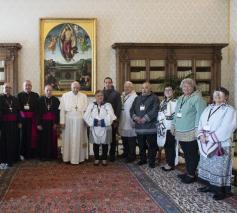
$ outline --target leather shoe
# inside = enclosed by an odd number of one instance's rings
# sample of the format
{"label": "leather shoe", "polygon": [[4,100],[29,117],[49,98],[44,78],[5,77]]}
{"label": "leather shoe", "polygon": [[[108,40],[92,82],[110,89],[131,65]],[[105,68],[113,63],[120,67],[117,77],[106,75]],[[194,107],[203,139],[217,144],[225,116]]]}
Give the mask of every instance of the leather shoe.
{"label": "leather shoe", "polygon": [[211,188],[209,186],[205,186],[205,187],[198,188],[197,191],[200,192],[206,193],[207,192],[212,192]]}
{"label": "leather shoe", "polygon": [[162,170],[168,172],[166,171],[171,171],[175,169],[174,167],[171,167],[168,169],[164,166],[161,167]]}
{"label": "leather shoe", "polygon": [[147,161],[139,161],[137,164],[140,166],[141,165],[147,164]]}
{"label": "leather shoe", "polygon": [[221,200],[225,198],[226,197],[225,193],[217,193],[213,195],[213,199],[216,200]]}
{"label": "leather shoe", "polygon": [[125,163],[131,163],[135,161],[135,159],[129,158],[128,157],[125,161]]}
{"label": "leather shoe", "polygon": [[182,178],[181,181],[182,183],[189,184],[195,182],[195,177],[191,177],[187,175],[185,176],[187,177]]}
{"label": "leather shoe", "polygon": [[107,160],[102,160],[102,164],[103,166],[107,166]]}
{"label": "leather shoe", "polygon": [[99,160],[95,160],[94,162],[94,166],[98,166],[99,164]]}
{"label": "leather shoe", "polygon": [[149,163],[149,168],[155,168],[155,163]]}
{"label": "leather shoe", "polygon": [[188,174],[178,174],[177,177],[181,179],[185,178],[187,175]]}
{"label": "leather shoe", "polygon": [[115,160],[115,156],[110,156],[109,160],[112,162],[116,161]]}

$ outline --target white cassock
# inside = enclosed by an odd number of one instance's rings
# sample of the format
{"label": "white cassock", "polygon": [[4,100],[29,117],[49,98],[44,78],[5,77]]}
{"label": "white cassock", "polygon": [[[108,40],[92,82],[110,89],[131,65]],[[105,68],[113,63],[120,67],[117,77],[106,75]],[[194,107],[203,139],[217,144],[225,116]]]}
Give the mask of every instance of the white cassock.
{"label": "white cassock", "polygon": [[132,92],[127,95],[123,94],[122,95],[122,110],[120,116],[119,126],[118,131],[121,136],[126,137],[136,137],[135,126],[135,124],[130,116],[130,110],[135,98],[137,97],[137,95],[135,91]]}
{"label": "white cassock", "polygon": [[60,124],[65,124],[65,128],[62,133],[63,137],[63,147],[62,153],[64,162],[69,162],[72,164],[78,164],[88,158],[88,145],[87,128],[83,120],[83,115],[86,110],[88,103],[87,96],[84,94],[79,92],[76,96],[71,90],[70,92],[64,93],[61,99],[61,102],[59,107],[60,111]]}
{"label": "white cassock", "polygon": [[[112,130],[111,125],[116,118],[111,104],[109,103],[103,103],[100,107],[97,103],[93,102],[94,103],[90,103],[83,117],[85,121],[90,127],[90,141],[91,143],[100,144],[110,144],[112,140]],[[95,126],[95,120],[97,120],[104,124],[103,126]]]}

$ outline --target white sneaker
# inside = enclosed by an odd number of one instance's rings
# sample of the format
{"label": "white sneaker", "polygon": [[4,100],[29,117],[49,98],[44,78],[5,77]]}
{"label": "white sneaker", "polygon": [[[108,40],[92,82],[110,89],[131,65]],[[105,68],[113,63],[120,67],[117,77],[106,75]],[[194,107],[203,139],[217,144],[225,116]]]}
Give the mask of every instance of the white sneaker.
{"label": "white sneaker", "polygon": [[3,170],[4,170],[8,169],[8,164],[2,163],[0,165],[0,169]]}
{"label": "white sneaker", "polygon": [[0,170],[3,170],[5,165],[6,164],[2,163],[0,165]]}

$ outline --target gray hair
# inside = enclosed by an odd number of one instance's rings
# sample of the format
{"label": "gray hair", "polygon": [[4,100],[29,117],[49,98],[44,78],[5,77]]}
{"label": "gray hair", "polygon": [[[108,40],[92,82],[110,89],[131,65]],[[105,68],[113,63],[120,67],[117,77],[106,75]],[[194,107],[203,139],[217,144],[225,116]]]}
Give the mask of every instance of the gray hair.
{"label": "gray hair", "polygon": [[183,87],[184,84],[188,84],[194,89],[196,89],[196,84],[194,80],[190,78],[186,78],[182,80],[180,84],[180,88],[184,88]]}
{"label": "gray hair", "polygon": [[131,86],[129,87],[134,88],[134,86],[132,82],[131,81],[127,81],[123,84],[126,85],[124,84]]}
{"label": "gray hair", "polygon": [[33,83],[29,80],[25,80],[23,83],[23,85],[27,83],[29,83],[31,86],[32,84]]}

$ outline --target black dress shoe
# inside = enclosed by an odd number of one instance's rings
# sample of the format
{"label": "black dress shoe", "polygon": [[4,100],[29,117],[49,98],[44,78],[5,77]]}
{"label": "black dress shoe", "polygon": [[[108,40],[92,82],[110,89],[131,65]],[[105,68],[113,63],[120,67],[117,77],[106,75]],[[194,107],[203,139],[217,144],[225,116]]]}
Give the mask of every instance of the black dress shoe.
{"label": "black dress shoe", "polygon": [[225,198],[226,196],[226,194],[224,193],[217,193],[213,195],[213,199],[216,200],[221,200]]}
{"label": "black dress shoe", "polygon": [[206,193],[207,192],[212,192],[211,188],[209,186],[205,186],[205,187],[198,188],[197,191],[200,192]]}
{"label": "black dress shoe", "polygon": [[135,161],[135,159],[128,158],[126,159],[125,160],[126,163],[131,163]]}
{"label": "black dress shoe", "polygon": [[127,154],[123,153],[119,156],[122,158],[127,158]]}
{"label": "black dress shoe", "polygon": [[168,172],[166,171],[171,171],[175,169],[174,167],[170,167],[168,170],[166,167],[162,166],[161,168],[162,170]]}
{"label": "black dress shoe", "polygon": [[141,165],[147,164],[147,161],[140,161],[136,164]]}
{"label": "black dress shoe", "polygon": [[95,160],[94,162],[94,166],[99,166],[99,160]]}
{"label": "black dress shoe", "polygon": [[12,167],[14,165],[11,163],[6,164],[9,166],[7,167]]}
{"label": "black dress shoe", "polygon": [[187,184],[189,184],[195,182],[196,178],[195,180],[195,177],[191,177],[187,175],[185,177],[181,179],[181,182]]}
{"label": "black dress shoe", "polygon": [[109,159],[112,163],[113,162],[115,161],[115,156],[110,156]]}
{"label": "black dress shoe", "polygon": [[155,164],[149,164],[149,168],[155,168]]}
{"label": "black dress shoe", "polygon": [[177,177],[181,179],[185,178],[187,175],[188,174],[178,174]]}

